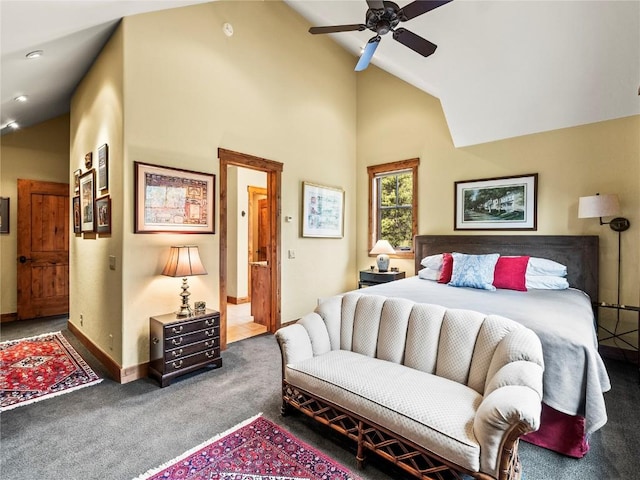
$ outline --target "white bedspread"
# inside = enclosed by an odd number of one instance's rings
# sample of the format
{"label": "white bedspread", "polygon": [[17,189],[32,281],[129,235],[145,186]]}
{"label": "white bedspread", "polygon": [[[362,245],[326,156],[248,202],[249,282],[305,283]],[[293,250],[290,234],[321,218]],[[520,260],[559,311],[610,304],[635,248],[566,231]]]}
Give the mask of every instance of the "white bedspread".
{"label": "white bedspread", "polygon": [[416,276],[402,280],[369,287],[362,293],[405,298],[416,302],[437,304],[450,308],[464,308],[488,314],[497,314],[519,322],[537,333],[542,343],[545,364],[543,401],[550,407],[570,415],[582,415],[585,419],[586,434],[590,434],[603,426],[607,420],[603,393],[610,389],[610,382],[603,362],[598,352],[593,313],[589,297],[583,292],[575,289],[561,290],[531,290],[524,292],[500,289],[493,291],[454,287],[432,281],[420,279]]}

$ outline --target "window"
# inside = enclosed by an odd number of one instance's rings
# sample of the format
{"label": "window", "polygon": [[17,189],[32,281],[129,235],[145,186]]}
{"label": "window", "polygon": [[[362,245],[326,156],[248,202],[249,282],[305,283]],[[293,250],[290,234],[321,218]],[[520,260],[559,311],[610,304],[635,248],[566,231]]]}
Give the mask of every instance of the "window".
{"label": "window", "polygon": [[413,238],[417,233],[417,170],[419,163],[419,158],[372,166],[368,166],[369,184],[369,251],[378,239],[388,240],[396,251],[396,257],[413,257]]}

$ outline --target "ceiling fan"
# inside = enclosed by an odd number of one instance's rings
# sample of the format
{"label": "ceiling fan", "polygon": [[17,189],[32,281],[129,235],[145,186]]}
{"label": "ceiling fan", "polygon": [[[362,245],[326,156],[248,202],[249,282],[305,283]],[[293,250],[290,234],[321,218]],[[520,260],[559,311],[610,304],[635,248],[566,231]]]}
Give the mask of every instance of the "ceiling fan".
{"label": "ceiling fan", "polygon": [[322,34],[355,31],[363,31],[368,29],[377,34],[369,40],[354,70],[361,71],[367,68],[371,59],[381,40],[381,37],[391,31],[395,40],[425,57],[433,54],[437,48],[435,44],[402,27],[396,28],[400,22],[405,22],[450,2],[451,0],[416,0],[401,9],[395,2],[379,0],[366,0],[369,7],[366,12],[366,23],[334,26],[312,27],[308,30],[312,34]]}

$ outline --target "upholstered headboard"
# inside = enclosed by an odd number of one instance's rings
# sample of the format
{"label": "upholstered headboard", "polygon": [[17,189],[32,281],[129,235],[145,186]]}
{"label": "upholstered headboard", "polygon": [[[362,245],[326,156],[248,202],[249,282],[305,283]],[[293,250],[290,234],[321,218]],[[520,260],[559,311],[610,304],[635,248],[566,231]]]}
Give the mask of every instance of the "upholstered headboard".
{"label": "upholstered headboard", "polygon": [[599,241],[598,236],[556,236],[534,235],[419,235],[414,238],[415,260],[416,274],[422,267],[420,263],[421,259],[430,255],[446,252],[456,252],[474,254],[498,253],[502,255],[526,255],[551,259],[567,266],[568,273],[567,278],[570,286],[585,291],[594,302],[598,300],[598,277]]}

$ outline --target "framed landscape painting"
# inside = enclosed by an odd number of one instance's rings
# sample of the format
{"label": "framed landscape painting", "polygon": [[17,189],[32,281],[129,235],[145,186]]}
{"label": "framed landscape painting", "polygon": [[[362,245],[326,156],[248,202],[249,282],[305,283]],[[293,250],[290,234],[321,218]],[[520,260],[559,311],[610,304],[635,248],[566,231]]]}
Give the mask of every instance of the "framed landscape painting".
{"label": "framed landscape painting", "polygon": [[339,188],[327,187],[307,182],[303,182],[303,188],[302,237],[343,238],[344,216],[344,191]]}
{"label": "framed landscape painting", "polygon": [[135,183],[134,194],[135,198],[134,233],[191,233],[210,234],[215,233],[214,220],[215,176],[210,174],[135,162]]}
{"label": "framed landscape painting", "polygon": [[537,230],[537,173],[524,175],[454,182],[455,193],[454,198],[455,207],[454,230]]}

